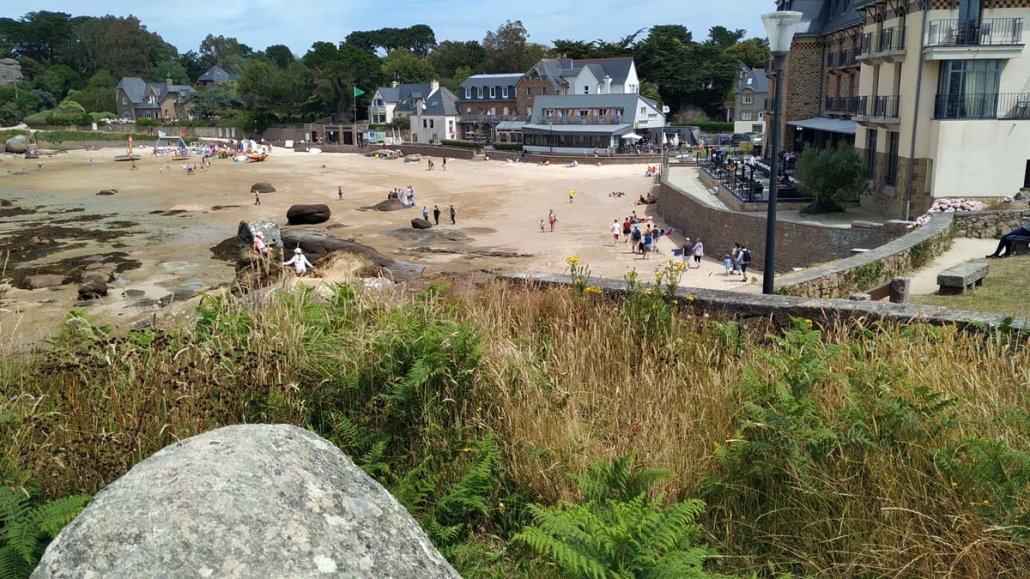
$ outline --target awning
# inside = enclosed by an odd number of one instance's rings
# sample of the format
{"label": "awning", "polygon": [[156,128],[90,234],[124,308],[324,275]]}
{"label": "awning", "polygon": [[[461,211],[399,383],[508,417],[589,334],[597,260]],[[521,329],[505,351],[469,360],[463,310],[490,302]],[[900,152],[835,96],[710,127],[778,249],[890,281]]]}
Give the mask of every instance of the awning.
{"label": "awning", "polygon": [[520,130],[527,124],[526,121],[502,121],[497,125],[496,130],[511,131],[515,131]]}
{"label": "awning", "polygon": [[856,122],[851,120],[847,120],[823,117],[814,117],[809,119],[798,121],[791,121],[786,124],[806,129],[836,133],[854,135],[856,132]]}
{"label": "awning", "polygon": [[632,140],[634,141],[639,140],[643,138],[635,133],[628,133],[630,134],[623,135],[622,138],[624,140]]}

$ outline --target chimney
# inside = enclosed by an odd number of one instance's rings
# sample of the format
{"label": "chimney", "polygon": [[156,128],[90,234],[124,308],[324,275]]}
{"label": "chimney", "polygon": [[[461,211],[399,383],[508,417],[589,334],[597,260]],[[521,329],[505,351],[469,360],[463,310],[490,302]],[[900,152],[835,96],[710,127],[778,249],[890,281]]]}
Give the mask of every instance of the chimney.
{"label": "chimney", "polygon": [[168,85],[169,87],[173,85],[173,80],[169,78],[166,78],[164,81],[167,87]]}
{"label": "chimney", "polygon": [[396,88],[398,87],[400,83],[396,80],[394,80],[393,82],[392,80],[391,86],[392,88]]}
{"label": "chimney", "polygon": [[604,84],[605,86],[604,90],[604,94],[611,94],[611,87],[612,79],[610,76],[606,75],[603,80],[604,80]]}
{"label": "chimney", "polygon": [[439,90],[440,86],[438,80],[434,78],[431,82],[431,89],[430,94],[434,93]]}

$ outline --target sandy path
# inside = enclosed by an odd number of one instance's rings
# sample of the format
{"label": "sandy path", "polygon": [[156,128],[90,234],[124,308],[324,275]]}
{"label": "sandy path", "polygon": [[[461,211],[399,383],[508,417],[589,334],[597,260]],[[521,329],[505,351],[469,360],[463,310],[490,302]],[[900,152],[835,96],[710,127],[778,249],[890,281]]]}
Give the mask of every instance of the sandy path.
{"label": "sandy path", "polygon": [[[105,321],[124,322],[154,312],[154,302],[178,290],[204,290],[232,280],[232,266],[212,258],[210,247],[234,235],[239,222],[267,218],[284,223],[287,209],[295,203],[326,203],[334,211],[330,222],[314,227],[372,246],[397,259],[425,264],[428,276],[474,272],[565,271],[564,258],[574,254],[591,266],[594,276],[619,278],[635,267],[644,280],[651,280],[659,260],[645,261],[628,252],[628,245],[613,249],[609,229],[613,219],[621,220],[635,209],[639,215],[651,215],[654,207],[633,205],[632,201],[648,191],[652,180],[644,177],[644,165],[561,167],[449,160],[446,171],[426,171],[426,165],[379,160],[356,155],[304,154],[278,149],[263,163],[237,164],[227,160],[212,160],[212,169],[187,177],[173,161],[151,157],[145,148],[135,171],[113,159],[118,150],[72,152],[42,159],[42,167],[5,154],[0,161],[0,198],[38,213],[0,219],[0,243],[28,227],[51,222],[70,210],[98,218],[82,225],[126,233],[113,243],[93,243],[31,262],[12,261],[7,267],[36,268],[65,257],[121,250],[143,266],[124,274],[109,297],[90,305],[87,311]],[[26,333],[49,335],[75,302],[74,286],[40,290],[12,290],[8,297],[7,316],[0,319],[0,337]],[[410,221],[420,210],[381,212],[359,210],[385,199],[390,188],[414,186],[418,205],[439,205],[444,212],[438,232],[467,234],[465,242],[423,241],[411,235]],[[758,291],[722,275],[722,264],[710,259],[684,277],[684,285]],[[272,183],[278,191],[261,196],[262,205],[256,207],[249,187],[260,180]],[[560,219],[556,232],[539,233],[539,223],[552,208]],[[666,258],[683,237],[676,235],[660,244]],[[453,203],[458,211],[457,225],[450,225],[446,209]],[[527,257],[484,257],[486,251],[522,255]],[[115,196],[96,196],[101,189],[118,189]],[[575,203],[568,203],[568,188],[576,189]],[[625,191],[626,197],[610,198],[610,191]],[[338,185],[346,191],[342,201],[337,198]]]}
{"label": "sandy path", "polygon": [[986,255],[993,253],[998,244],[998,240],[992,239],[982,239],[956,238],[949,250],[928,264],[908,276],[912,278],[911,293],[915,295],[926,295],[936,293],[939,288],[936,281],[937,275],[944,270],[959,264],[974,260],[983,260]]}

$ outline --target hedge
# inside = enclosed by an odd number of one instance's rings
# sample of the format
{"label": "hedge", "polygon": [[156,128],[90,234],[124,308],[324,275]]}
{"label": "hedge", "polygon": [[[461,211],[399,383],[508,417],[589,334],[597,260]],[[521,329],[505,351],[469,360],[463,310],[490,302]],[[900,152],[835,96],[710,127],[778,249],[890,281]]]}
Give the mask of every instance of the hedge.
{"label": "hedge", "polygon": [[450,146],[455,147],[475,149],[481,149],[485,146],[483,144],[471,141],[457,140],[441,140],[440,143],[445,146]]}
{"label": "hedge", "polygon": [[713,121],[705,119],[699,119],[688,122],[674,123],[670,126],[688,126],[697,127],[704,132],[713,133],[732,133],[734,129],[734,123],[730,122],[725,122]]}
{"label": "hedge", "polygon": [[493,143],[492,147],[496,150],[502,151],[506,150],[513,151],[520,151],[524,148],[522,143]]}

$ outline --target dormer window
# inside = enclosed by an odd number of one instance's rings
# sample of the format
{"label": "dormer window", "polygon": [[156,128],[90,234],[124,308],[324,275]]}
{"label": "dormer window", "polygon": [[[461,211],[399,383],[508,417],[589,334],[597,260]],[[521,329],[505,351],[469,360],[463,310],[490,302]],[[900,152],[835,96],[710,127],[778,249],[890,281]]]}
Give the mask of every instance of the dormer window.
{"label": "dormer window", "polygon": [[489,92],[489,97],[492,99],[496,98],[496,91],[495,87],[490,87]]}
{"label": "dormer window", "polygon": [[470,88],[466,87],[464,90],[464,95],[465,99],[470,99],[471,97],[471,92]]}
{"label": "dormer window", "polygon": [[753,78],[749,77],[746,82],[747,85],[751,85],[753,80]]}
{"label": "dormer window", "polygon": [[502,90],[502,98],[507,99],[508,97],[508,87],[503,87]]}
{"label": "dormer window", "polygon": [[477,87],[477,98],[482,99],[483,97],[483,88],[481,87]]}

